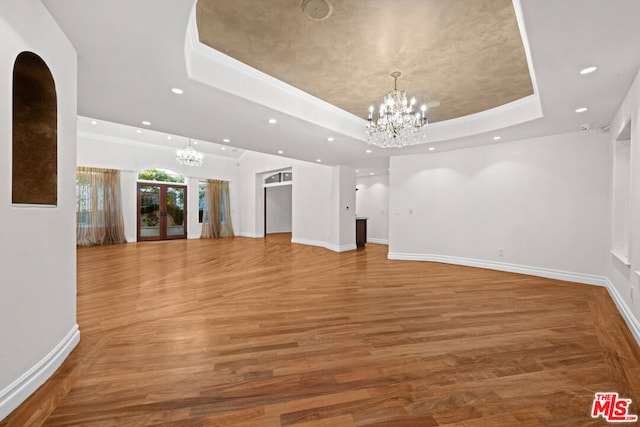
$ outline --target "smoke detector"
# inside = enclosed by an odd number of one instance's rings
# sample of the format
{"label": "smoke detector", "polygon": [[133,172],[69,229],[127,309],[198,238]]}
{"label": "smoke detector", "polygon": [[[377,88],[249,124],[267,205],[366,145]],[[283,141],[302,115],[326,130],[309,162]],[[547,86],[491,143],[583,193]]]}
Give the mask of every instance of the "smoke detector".
{"label": "smoke detector", "polygon": [[303,0],[302,5],[302,10],[310,19],[318,21],[323,20],[329,17],[333,9],[331,3],[327,0]]}

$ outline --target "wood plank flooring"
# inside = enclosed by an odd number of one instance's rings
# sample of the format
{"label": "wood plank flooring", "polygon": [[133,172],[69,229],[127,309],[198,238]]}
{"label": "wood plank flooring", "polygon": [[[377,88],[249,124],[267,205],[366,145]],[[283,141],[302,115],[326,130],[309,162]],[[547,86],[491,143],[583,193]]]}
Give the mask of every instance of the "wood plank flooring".
{"label": "wood plank flooring", "polygon": [[603,419],[591,420],[590,411],[595,391],[615,391],[632,400],[631,413],[640,414],[640,350],[604,288],[486,270],[433,263],[386,261],[386,246],[368,244],[365,250],[337,254],[324,249],[291,244],[289,234],[259,239],[242,238],[144,243],[78,249],[78,319],[82,341],[52,379],[2,422],[1,426],[209,426],[571,426],[606,425]]}

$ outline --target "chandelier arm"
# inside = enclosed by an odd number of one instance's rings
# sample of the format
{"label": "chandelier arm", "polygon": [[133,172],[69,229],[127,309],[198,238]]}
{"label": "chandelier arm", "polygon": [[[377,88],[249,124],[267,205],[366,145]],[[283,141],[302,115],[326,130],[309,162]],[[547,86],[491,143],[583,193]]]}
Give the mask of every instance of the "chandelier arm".
{"label": "chandelier arm", "polygon": [[381,147],[402,147],[422,143],[425,136],[422,131],[428,124],[426,105],[422,105],[419,112],[414,109],[415,97],[408,98],[406,92],[397,90],[397,80],[401,74],[398,70],[390,74],[394,81],[394,88],[384,96],[377,118],[374,117],[374,106],[369,107],[369,114],[366,126],[369,144]]}

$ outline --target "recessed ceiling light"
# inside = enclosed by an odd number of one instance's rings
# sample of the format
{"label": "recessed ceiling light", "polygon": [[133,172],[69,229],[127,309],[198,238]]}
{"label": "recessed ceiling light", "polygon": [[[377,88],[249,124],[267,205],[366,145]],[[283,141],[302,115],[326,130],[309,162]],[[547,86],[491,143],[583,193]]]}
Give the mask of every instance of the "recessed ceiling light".
{"label": "recessed ceiling light", "polygon": [[226,147],[223,146],[223,147],[220,148],[224,151],[225,149],[226,151]]}
{"label": "recessed ceiling light", "polygon": [[151,122],[144,120],[146,121],[142,121],[141,123],[146,126],[150,126],[151,124]]}
{"label": "recessed ceiling light", "polygon": [[585,68],[580,71],[580,74],[584,75],[589,74],[597,70],[597,67],[595,66],[591,66],[586,68]]}
{"label": "recessed ceiling light", "polygon": [[358,173],[359,171],[360,170],[356,169],[355,172]]}
{"label": "recessed ceiling light", "polygon": [[198,141],[196,140],[192,140],[193,144],[193,145],[197,145],[198,143]]}
{"label": "recessed ceiling light", "polygon": [[276,124],[277,122],[277,120],[272,118],[273,119],[269,119],[268,122],[271,124]]}
{"label": "recessed ceiling light", "polygon": [[493,140],[497,140],[496,141],[501,139],[503,137],[499,136],[495,136],[494,138],[493,136]]}
{"label": "recessed ceiling light", "polygon": [[135,131],[138,133],[139,134],[143,133],[142,132],[142,130],[139,129]]}
{"label": "recessed ceiling light", "polygon": [[167,136],[167,140],[171,140],[173,138],[171,136]]}
{"label": "recessed ceiling light", "polygon": [[230,139],[226,138],[224,138],[223,141],[225,143],[229,143],[230,141]]}
{"label": "recessed ceiling light", "polygon": [[183,94],[183,90],[179,88],[172,88],[171,91],[175,94]]}
{"label": "recessed ceiling light", "polygon": [[334,141],[334,138],[333,137],[329,137],[328,136],[327,141],[332,142]]}
{"label": "recessed ceiling light", "polygon": [[316,162],[320,162],[323,160],[320,159],[316,159]]}
{"label": "recessed ceiling light", "polygon": [[93,120],[91,122],[92,125],[97,125],[97,121]]}
{"label": "recessed ceiling light", "polygon": [[436,149],[433,147],[429,147],[428,149],[429,151],[433,151]]}
{"label": "recessed ceiling light", "polygon": [[577,113],[579,113],[585,112],[589,109],[586,107],[582,107],[577,109],[574,111]]}
{"label": "recessed ceiling light", "polygon": [[368,149],[366,151],[367,154],[372,152],[372,150]]}
{"label": "recessed ceiling light", "polygon": [[374,175],[374,172],[370,172],[370,176]]}
{"label": "recessed ceiling light", "polygon": [[284,153],[283,150],[278,150],[277,153],[279,154],[283,154]]}

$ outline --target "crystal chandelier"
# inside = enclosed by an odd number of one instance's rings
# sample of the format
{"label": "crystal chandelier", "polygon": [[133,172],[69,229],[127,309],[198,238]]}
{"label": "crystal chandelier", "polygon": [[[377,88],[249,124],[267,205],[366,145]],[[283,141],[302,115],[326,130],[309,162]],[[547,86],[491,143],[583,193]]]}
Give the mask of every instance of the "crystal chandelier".
{"label": "crystal chandelier", "polygon": [[192,142],[190,138],[188,146],[183,149],[176,150],[176,160],[181,164],[188,166],[198,166],[202,165],[203,161],[203,154],[197,151],[192,147]]}
{"label": "crystal chandelier", "polygon": [[370,106],[367,125],[368,143],[382,148],[395,147],[403,147],[420,143],[421,129],[428,124],[426,103],[422,105],[419,112],[414,109],[416,102],[415,96],[408,100],[406,92],[397,90],[397,80],[401,74],[398,70],[390,74],[394,81],[394,89],[385,95],[379,110],[378,117],[374,119],[374,105]]}

